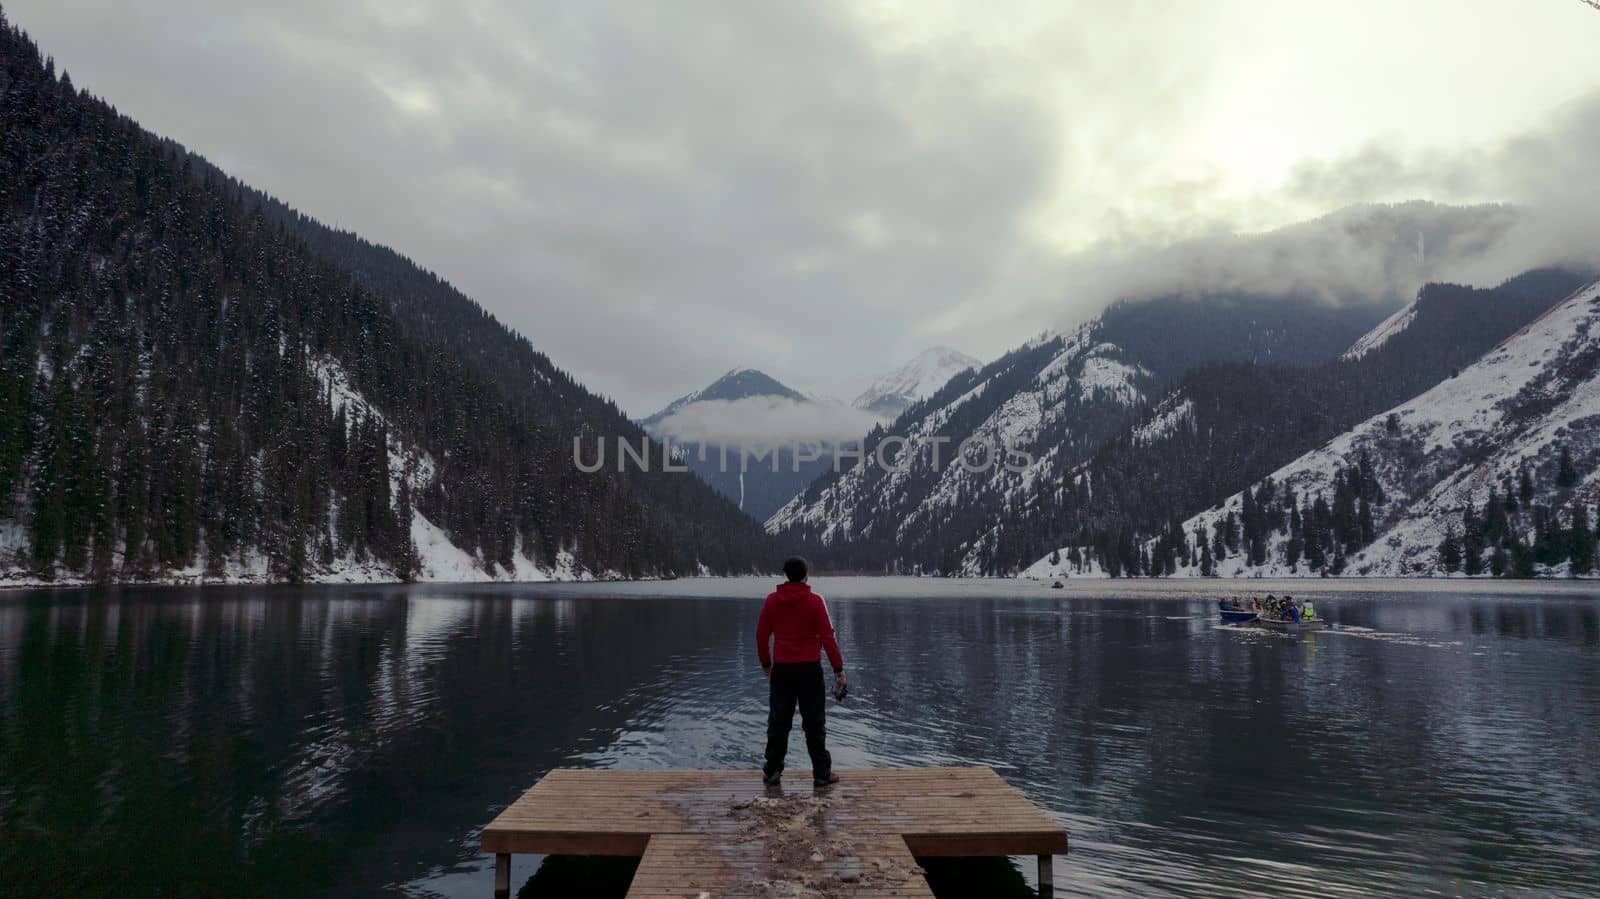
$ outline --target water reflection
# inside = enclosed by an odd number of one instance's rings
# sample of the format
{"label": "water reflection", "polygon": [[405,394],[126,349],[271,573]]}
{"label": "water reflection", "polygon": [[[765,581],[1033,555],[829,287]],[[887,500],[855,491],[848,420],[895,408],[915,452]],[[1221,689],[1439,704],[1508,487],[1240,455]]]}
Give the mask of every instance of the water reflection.
{"label": "water reflection", "polygon": [[[554,765],[630,767],[753,767],[758,761],[766,688],[748,657],[760,584],[680,584],[648,587],[460,587],[91,591],[11,594],[0,600],[0,880],[27,894],[482,894],[486,884],[474,828]],[[1218,627],[1201,596],[1046,594],[1021,586],[879,581],[828,586],[852,678],[852,699],[830,711],[830,740],[839,766],[989,763],[1070,827],[1074,851],[1058,872],[1063,892],[1271,893],[1275,895],[1527,889],[1592,893],[1600,886],[1600,626],[1593,597],[1315,594],[1340,629],[1298,636]]]}

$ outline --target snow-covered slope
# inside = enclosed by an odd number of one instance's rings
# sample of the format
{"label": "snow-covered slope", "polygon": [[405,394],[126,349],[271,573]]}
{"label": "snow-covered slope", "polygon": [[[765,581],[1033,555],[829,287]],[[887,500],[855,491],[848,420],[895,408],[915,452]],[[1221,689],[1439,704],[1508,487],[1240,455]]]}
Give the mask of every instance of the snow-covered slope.
{"label": "snow-covered slope", "polygon": [[[412,580],[424,582],[455,582],[589,580],[596,576],[578,565],[570,552],[561,551],[552,566],[539,566],[518,542],[509,568],[486,562],[479,552],[462,548],[440,527],[412,508],[409,531],[416,554]],[[391,510],[400,514],[402,480],[410,496],[418,494],[433,480],[437,465],[431,455],[396,438],[383,413],[356,390],[343,366],[329,356],[310,356],[307,365],[333,411],[345,415],[351,424],[363,420],[381,422],[389,434],[387,467],[391,486]],[[220,570],[200,562],[208,555],[202,551],[188,569],[164,571],[150,578],[157,583],[267,583],[276,579],[265,555],[251,548],[229,558]],[[25,563],[28,539],[24,528],[0,518],[0,586],[67,585],[91,582],[86,574],[57,566],[50,578],[42,578]],[[319,546],[307,546],[307,583],[387,583],[402,579],[393,568],[367,555],[348,552],[320,560]],[[113,560],[114,569],[123,567],[120,549]],[[343,498],[333,497],[334,519]],[[137,578],[118,577],[119,582],[136,582]]]}
{"label": "snow-covered slope", "polygon": [[[1466,368],[1415,399],[1374,417],[1271,474],[1274,495],[1295,495],[1301,511],[1334,496],[1338,474],[1355,472],[1365,459],[1381,496],[1372,513],[1373,539],[1346,559],[1343,574],[1381,576],[1445,574],[1441,545],[1464,536],[1472,517],[1482,515],[1493,494],[1505,498],[1507,485],[1525,483],[1520,511],[1511,519],[1510,538],[1518,545],[1533,546],[1541,533],[1571,527],[1574,504],[1589,511],[1600,497],[1600,281],[1580,290]],[[1289,564],[1291,530],[1280,520],[1266,539],[1265,560],[1254,565],[1242,551],[1216,561],[1215,573],[1225,576],[1318,575],[1304,560]],[[1214,534],[1230,514],[1237,520],[1246,514],[1243,492],[1183,523],[1191,558],[1202,553],[1194,534]],[[1062,565],[1046,557],[1028,569],[1035,576],[1052,576]],[[1177,573],[1199,573],[1198,566],[1181,566]],[[1545,572],[1565,570],[1558,564],[1545,563]]]}
{"label": "snow-covered slope", "polygon": [[887,422],[897,417],[913,404],[930,396],[957,374],[970,368],[980,367],[982,363],[977,359],[950,348],[941,346],[925,350],[905,365],[874,380],[852,403],[854,407],[871,413]]}
{"label": "snow-covered slope", "polygon": [[1417,317],[1417,301],[1413,300],[1386,319],[1356,342],[1341,357],[1348,360],[1359,359],[1383,345],[1410,326]]}
{"label": "snow-covered slope", "polygon": [[[973,532],[983,517],[1018,491],[1025,490],[1081,454],[1131,416],[1153,385],[1148,372],[1128,358],[1119,346],[1101,339],[1102,323],[1098,319],[1067,335],[1043,335],[979,371],[963,370],[925,403],[913,407],[889,426],[884,456],[897,464],[883,466],[874,461],[875,443],[867,443],[868,463],[820,480],[768,518],[768,531],[803,536],[829,546],[885,553],[906,569],[939,568],[929,536],[945,532]],[[1009,446],[1025,451],[987,465],[980,445],[1002,453]],[[966,465],[954,461],[962,441],[973,441]]]}
{"label": "snow-covered slope", "polygon": [[[478,551],[463,549],[442,529],[418,511],[413,510],[410,531],[416,552],[417,570],[413,579],[425,582],[459,582],[579,580],[593,579],[594,575],[577,566],[570,552],[560,551],[553,566],[539,566],[520,543],[513,552],[511,569],[486,562]],[[385,419],[384,414],[353,388],[341,364],[325,356],[313,358],[310,366],[336,411],[343,410],[349,417]],[[399,497],[402,478],[412,495],[420,493],[432,479],[437,465],[431,455],[401,442],[390,428],[388,468],[394,496]],[[308,579],[317,582],[383,582],[396,580],[394,572],[381,565],[346,554],[313,573]],[[234,570],[231,566],[226,575],[227,580],[248,581],[265,580],[266,571]]]}
{"label": "snow-covered slope", "polygon": [[[967,558],[992,556],[996,523],[1009,519],[1046,485],[1061,484],[1107,441],[1138,421],[1162,387],[1195,367],[1214,362],[1317,364],[1334,358],[1393,309],[1385,303],[1353,297],[1345,304],[1330,304],[1309,293],[1274,294],[1196,291],[1117,302],[1072,332],[1044,334],[978,370],[959,372],[933,396],[916,404],[869,439],[868,452],[881,445],[901,463],[891,468],[876,464],[822,476],[767,520],[767,530],[783,538],[821,544],[825,563],[842,567],[941,572],[968,572]],[[988,447],[1016,446],[1024,452],[1006,460],[1014,465],[984,465],[980,455],[964,466],[952,463],[955,447],[970,439]],[[1155,426],[1178,426],[1188,413],[1175,410],[1172,420]]]}

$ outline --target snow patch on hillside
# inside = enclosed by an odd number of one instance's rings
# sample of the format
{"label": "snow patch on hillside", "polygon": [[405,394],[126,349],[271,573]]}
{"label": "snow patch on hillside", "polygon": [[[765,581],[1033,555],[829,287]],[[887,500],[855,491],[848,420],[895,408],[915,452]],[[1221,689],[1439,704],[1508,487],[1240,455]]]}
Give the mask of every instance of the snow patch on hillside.
{"label": "snow patch on hillside", "polygon": [[1109,577],[1089,548],[1079,548],[1079,561],[1076,565],[1070,560],[1074,547],[1066,546],[1034,563],[1019,573],[1019,578],[1042,580],[1064,580],[1076,578],[1091,578],[1104,579]]}
{"label": "snow patch on hillside", "polygon": [[1148,444],[1169,436],[1193,418],[1194,406],[1192,399],[1181,398],[1175,394],[1165,400],[1158,406],[1149,420],[1135,429],[1132,436],[1136,443]]}
{"label": "snow patch on hillside", "polygon": [[1413,301],[1384,320],[1355,342],[1341,357],[1346,360],[1356,360],[1377,349],[1410,326],[1418,315],[1417,300]]}
{"label": "snow patch on hillside", "polygon": [[1135,386],[1136,378],[1150,374],[1140,367],[1131,365],[1099,355],[1093,355],[1086,359],[1079,377],[1080,398],[1087,402],[1108,397],[1126,405],[1133,405],[1141,399],[1142,395]]}
{"label": "snow patch on hillside", "polygon": [[412,526],[412,538],[417,550],[419,574],[417,580],[432,582],[478,582],[501,581],[538,582],[557,580],[593,580],[592,576],[576,569],[571,554],[563,551],[558,558],[557,565],[543,569],[526,554],[520,542],[513,556],[513,568],[508,570],[495,566],[491,574],[480,559],[455,545],[442,530],[420,514],[414,514]]}

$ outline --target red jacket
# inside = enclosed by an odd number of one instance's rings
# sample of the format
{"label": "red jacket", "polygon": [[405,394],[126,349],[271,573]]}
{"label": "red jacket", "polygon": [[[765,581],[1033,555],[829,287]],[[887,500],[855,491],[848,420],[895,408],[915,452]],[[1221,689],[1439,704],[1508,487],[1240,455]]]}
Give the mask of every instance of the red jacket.
{"label": "red jacket", "polygon": [[[825,602],[804,583],[785,582],[779,585],[766,599],[758,621],[756,636],[760,661],[763,668],[770,666],[775,658],[778,663],[818,661],[819,649],[824,649],[835,672],[843,671],[843,662]],[[769,648],[769,637],[775,646]]]}

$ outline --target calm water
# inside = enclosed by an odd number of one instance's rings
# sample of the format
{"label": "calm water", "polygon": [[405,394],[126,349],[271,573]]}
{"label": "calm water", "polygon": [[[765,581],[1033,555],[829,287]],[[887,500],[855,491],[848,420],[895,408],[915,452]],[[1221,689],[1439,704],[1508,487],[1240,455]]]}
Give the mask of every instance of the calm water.
{"label": "calm water", "polygon": [[[1359,585],[1355,593],[1306,592],[1341,629],[1298,638],[1219,627],[1199,585],[1100,584],[1055,591],[1033,584],[823,579],[853,678],[851,699],[830,709],[830,741],[839,766],[988,763],[1069,826],[1074,850],[1056,866],[1062,894],[1119,891],[1193,894],[1600,893],[1600,596],[1554,584],[1510,596]],[[682,581],[661,585],[159,589],[0,593],[0,880],[7,895],[489,895],[491,881],[475,830],[550,767],[726,767],[758,765],[766,695],[750,637],[766,581]],[[518,884],[537,861],[518,857]]]}

